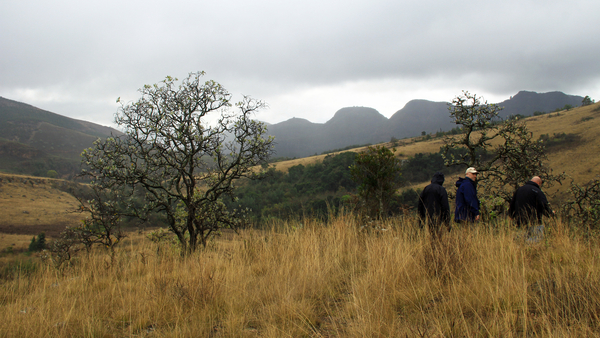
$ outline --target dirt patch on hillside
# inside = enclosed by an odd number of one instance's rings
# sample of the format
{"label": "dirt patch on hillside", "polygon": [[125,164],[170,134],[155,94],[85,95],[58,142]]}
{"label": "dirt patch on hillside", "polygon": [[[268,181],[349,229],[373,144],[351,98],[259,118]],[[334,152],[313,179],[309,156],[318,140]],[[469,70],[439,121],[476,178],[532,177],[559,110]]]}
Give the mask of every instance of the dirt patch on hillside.
{"label": "dirt patch on hillside", "polygon": [[57,238],[60,234],[69,224],[46,224],[24,225],[10,225],[0,224],[0,233],[20,235],[30,235],[35,236],[43,232],[49,238]]}

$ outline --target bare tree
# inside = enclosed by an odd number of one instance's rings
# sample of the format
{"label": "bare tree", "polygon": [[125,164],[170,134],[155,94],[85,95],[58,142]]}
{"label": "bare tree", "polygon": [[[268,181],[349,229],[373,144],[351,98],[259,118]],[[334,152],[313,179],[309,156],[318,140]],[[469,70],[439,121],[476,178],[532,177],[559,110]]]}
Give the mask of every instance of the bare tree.
{"label": "bare tree", "polygon": [[[136,211],[139,216],[151,210],[164,213],[171,229],[182,243],[184,253],[194,252],[200,242],[203,246],[216,227],[232,226],[236,224],[235,215],[215,206],[226,196],[233,198],[234,181],[242,177],[255,177],[257,173],[254,167],[267,161],[273,150],[273,138],[265,137],[266,127],[263,123],[250,119],[255,112],[266,107],[266,103],[246,97],[235,105],[237,112],[232,112],[231,94],[217,82],[210,80],[202,82],[204,72],[192,73],[177,86],[175,78],[168,77],[158,84],[144,86],[140,91],[142,96],[137,102],[122,104],[114,120],[126,132],[125,136],[99,140],[82,154],[86,169],[83,174],[92,179],[92,183],[107,189],[116,189],[124,185],[145,190],[145,204]],[[208,220],[213,220],[210,227],[205,224]]]}
{"label": "bare tree", "polygon": [[[509,202],[515,189],[534,176],[540,176],[547,186],[555,182],[561,182],[565,175],[554,175],[551,169],[546,166],[547,158],[544,145],[538,140],[534,140],[524,121],[515,118],[503,120],[498,116],[503,107],[491,104],[474,94],[464,91],[462,95],[455,97],[449,107],[450,115],[454,123],[460,126],[464,133],[456,136],[445,136],[442,154],[446,166],[476,167],[483,175],[477,181],[485,186],[484,198],[490,200],[499,197],[505,202]],[[502,211],[504,204],[494,202],[494,207]]]}
{"label": "bare tree", "polygon": [[593,230],[597,230],[600,219],[600,178],[598,177],[582,185],[576,184],[572,178],[569,190],[571,197],[572,198],[563,205],[563,213],[569,221],[574,221],[587,229],[589,234]]}
{"label": "bare tree", "polygon": [[86,200],[82,197],[78,197],[79,205],[78,212],[84,213],[88,215],[83,221],[81,225],[70,229],[75,232],[81,242],[88,250],[95,244],[99,244],[111,250],[111,254],[114,254],[114,247],[126,236],[121,227],[123,218],[129,216],[136,216],[129,207],[131,194],[127,194],[121,189],[109,189],[97,184],[90,184],[91,195],[92,199]]}

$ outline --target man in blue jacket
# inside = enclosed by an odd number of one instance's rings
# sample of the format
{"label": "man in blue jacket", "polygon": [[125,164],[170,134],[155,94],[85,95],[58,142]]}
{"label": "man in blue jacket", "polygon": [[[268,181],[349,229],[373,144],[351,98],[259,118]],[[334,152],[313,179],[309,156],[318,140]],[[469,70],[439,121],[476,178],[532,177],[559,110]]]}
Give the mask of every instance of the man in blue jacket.
{"label": "man in blue jacket", "polygon": [[476,183],[478,172],[475,168],[469,167],[465,173],[466,178],[461,178],[455,183],[458,188],[456,194],[455,222],[474,222],[480,220],[479,205],[479,201],[477,197]]}

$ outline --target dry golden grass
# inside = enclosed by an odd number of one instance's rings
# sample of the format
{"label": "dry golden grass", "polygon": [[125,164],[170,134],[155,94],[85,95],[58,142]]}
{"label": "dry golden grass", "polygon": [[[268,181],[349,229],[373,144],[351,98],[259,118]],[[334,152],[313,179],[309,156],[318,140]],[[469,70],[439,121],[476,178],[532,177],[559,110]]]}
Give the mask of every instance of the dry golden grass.
{"label": "dry golden grass", "polygon": [[[441,139],[426,141],[419,141],[421,137],[416,138],[412,138],[399,141],[398,146],[395,147],[396,151],[395,153],[400,159],[405,159],[418,153],[426,153],[437,152],[443,144]],[[301,164],[303,165],[312,164],[316,162],[321,161],[328,155],[335,155],[342,152],[334,152],[334,153],[319,155],[273,163],[276,170],[282,171],[286,172],[290,167]],[[347,151],[361,152],[366,150],[368,147],[361,147],[348,150]],[[392,144],[388,142],[381,144],[392,149]]]}
{"label": "dry golden grass", "polygon": [[28,235],[24,235],[10,234],[0,233],[0,251],[6,248],[11,247],[16,251],[22,251],[27,250],[33,236]]}
{"label": "dry golden grass", "polygon": [[546,239],[540,243],[526,244],[517,231],[506,228],[491,230],[484,227],[454,229],[441,244],[432,246],[427,235],[412,228],[413,219],[401,218],[381,224],[387,231],[359,232],[359,223],[352,217],[344,216],[325,224],[313,220],[284,224],[284,231],[245,231],[241,235],[211,243],[207,248],[183,259],[168,244],[153,244],[138,235],[131,235],[132,242],[119,247],[113,260],[102,250],[78,257],[72,267],[59,271],[46,264],[34,271],[22,269],[20,275],[14,272],[0,284],[0,335],[7,337],[332,337],[432,337],[600,336],[600,251],[597,241],[570,235],[560,222],[550,226]]}
{"label": "dry golden grass", "polygon": [[78,207],[78,202],[72,195],[54,188],[51,186],[52,179],[16,175],[0,174],[0,232],[19,234],[37,234],[44,231],[50,236],[55,236],[68,225],[76,225],[83,216],[73,212]]}
{"label": "dry golden grass", "polygon": [[563,111],[558,114],[554,113],[550,117],[546,115],[530,118],[527,121],[529,129],[533,132],[535,137],[537,137],[542,134],[549,134],[549,135],[562,133],[579,135],[581,138],[581,143],[571,147],[560,149],[549,154],[549,163],[551,168],[556,172],[565,172],[577,182],[582,184],[597,177],[600,173],[600,136],[600,103],[592,105],[573,109],[569,111]]}

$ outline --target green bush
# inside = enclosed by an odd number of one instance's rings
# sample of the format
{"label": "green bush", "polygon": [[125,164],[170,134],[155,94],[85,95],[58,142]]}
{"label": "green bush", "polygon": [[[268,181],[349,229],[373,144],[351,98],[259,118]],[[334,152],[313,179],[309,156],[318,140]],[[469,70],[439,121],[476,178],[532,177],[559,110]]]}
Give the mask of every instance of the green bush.
{"label": "green bush", "polygon": [[354,163],[355,152],[345,152],[340,154],[326,156],[322,162],[305,165],[300,164],[289,168],[287,174],[270,167],[263,179],[252,181],[246,181],[237,188],[235,192],[236,200],[223,200],[230,209],[249,209],[249,216],[257,222],[272,218],[283,219],[314,215],[326,215],[329,207],[335,211],[339,209],[342,196],[356,189],[356,184],[351,180],[349,166]]}
{"label": "green bush", "polygon": [[36,239],[35,235],[32,239],[28,248],[28,251],[31,252],[41,251],[45,249],[46,249],[46,244],[45,233],[41,232],[37,237]]}

